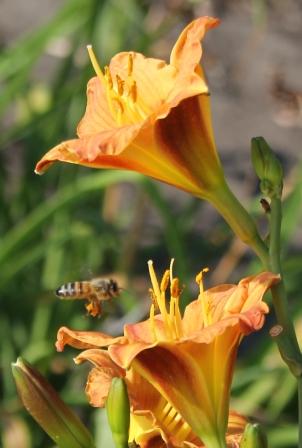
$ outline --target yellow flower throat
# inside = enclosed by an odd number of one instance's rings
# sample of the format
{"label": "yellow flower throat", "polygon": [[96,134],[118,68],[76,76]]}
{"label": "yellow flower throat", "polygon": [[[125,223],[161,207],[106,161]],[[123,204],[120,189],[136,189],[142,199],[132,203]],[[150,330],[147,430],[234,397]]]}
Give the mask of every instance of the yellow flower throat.
{"label": "yellow flower throat", "polygon": [[104,74],[99,65],[91,45],[88,45],[87,48],[92,65],[99,79],[105,90],[108,104],[111,114],[114,119],[119,126],[129,124],[137,123],[145,120],[148,115],[148,109],[140,97],[140,101],[138,101],[138,93],[137,84],[133,76],[133,53],[128,53],[128,59],[127,76],[124,81],[117,73],[113,79],[108,66],[104,67]]}

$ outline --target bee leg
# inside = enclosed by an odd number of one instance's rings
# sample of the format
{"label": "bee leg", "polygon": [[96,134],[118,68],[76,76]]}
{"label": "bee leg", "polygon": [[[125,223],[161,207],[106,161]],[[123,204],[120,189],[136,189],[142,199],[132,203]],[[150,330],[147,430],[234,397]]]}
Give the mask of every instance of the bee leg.
{"label": "bee leg", "polygon": [[91,315],[92,317],[101,316],[102,310],[100,303],[98,301],[91,299],[89,299],[89,303],[88,303],[85,305],[88,315]]}

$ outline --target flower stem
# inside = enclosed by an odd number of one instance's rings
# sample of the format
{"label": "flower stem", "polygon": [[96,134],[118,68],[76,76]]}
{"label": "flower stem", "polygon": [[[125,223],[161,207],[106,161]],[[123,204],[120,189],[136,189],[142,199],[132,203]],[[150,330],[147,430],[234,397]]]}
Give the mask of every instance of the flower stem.
{"label": "flower stem", "polygon": [[246,244],[251,247],[265,265],[267,265],[269,260],[267,247],[261,238],[258,232],[254,221],[246,210],[238,200],[225,182],[220,187],[213,192],[208,199],[215,207],[230,226],[236,235]]}
{"label": "flower stem", "polygon": [[301,375],[302,369],[302,358],[293,322],[290,316],[287,297],[282,274],[281,257],[280,258],[281,246],[280,237],[281,233],[282,211],[281,197],[272,197],[270,206],[271,210],[270,215],[270,238],[269,257],[270,261],[269,266],[272,272],[281,274],[281,281],[276,285],[272,287],[272,294],[275,311],[278,323],[281,325],[282,329],[281,337],[278,343],[279,350],[282,357],[287,364],[290,370],[297,379],[298,391],[298,408],[299,430],[299,442],[298,447],[302,448],[302,379]]}
{"label": "flower stem", "polygon": [[299,358],[301,356],[296,334],[290,315],[287,298],[282,275],[282,270],[280,254],[281,250],[280,237],[281,230],[282,212],[281,199],[276,197],[272,197],[270,207],[271,207],[270,218],[270,236],[269,259],[269,268],[273,273],[277,273],[281,275],[281,279],[279,283],[271,288],[276,317],[278,322],[283,328],[283,335],[289,338],[293,348]]}
{"label": "flower stem", "polygon": [[298,448],[302,448],[302,426],[301,422],[302,410],[302,379],[301,375],[298,379],[298,400],[299,418],[299,435],[298,444]]}

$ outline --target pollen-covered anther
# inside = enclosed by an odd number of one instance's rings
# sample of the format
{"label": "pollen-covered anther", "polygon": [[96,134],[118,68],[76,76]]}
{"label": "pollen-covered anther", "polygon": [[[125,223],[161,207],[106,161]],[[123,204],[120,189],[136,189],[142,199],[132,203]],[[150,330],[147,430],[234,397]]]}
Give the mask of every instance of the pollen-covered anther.
{"label": "pollen-covered anther", "polygon": [[149,294],[149,296],[153,306],[154,306],[155,310],[158,311],[158,306],[155,293],[154,292],[152,288],[149,288],[148,292]]}
{"label": "pollen-covered anther", "polygon": [[170,289],[171,296],[177,298],[181,295],[182,291],[182,288],[180,288],[179,283],[179,279],[177,278],[173,278]]}
{"label": "pollen-covered anther", "polygon": [[203,269],[198,273],[200,274],[197,274],[195,279],[197,284],[200,286],[202,284],[203,280],[203,274],[209,272],[209,268],[207,267]]}
{"label": "pollen-covered anther", "polygon": [[133,54],[131,53],[129,53],[128,58],[128,62],[127,73],[129,77],[132,75],[133,71]]}
{"label": "pollen-covered anther", "polygon": [[165,292],[166,291],[169,284],[170,278],[170,271],[168,270],[166,270],[163,276],[161,281],[160,288],[161,292]]}
{"label": "pollen-covered anther", "polygon": [[124,85],[125,83],[117,73],[116,78],[117,90],[119,95],[122,96],[124,93]]}
{"label": "pollen-covered anther", "polygon": [[131,85],[129,89],[128,95],[129,97],[133,102],[134,103],[136,103],[137,99],[137,85],[135,80],[133,80]]}

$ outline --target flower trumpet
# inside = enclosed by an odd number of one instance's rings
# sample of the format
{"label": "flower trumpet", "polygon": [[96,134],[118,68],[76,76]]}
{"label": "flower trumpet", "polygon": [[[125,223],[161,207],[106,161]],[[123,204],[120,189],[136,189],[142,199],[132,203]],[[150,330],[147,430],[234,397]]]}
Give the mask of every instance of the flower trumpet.
{"label": "flower trumpet", "polygon": [[175,186],[198,196],[206,194],[223,182],[223,172],[216,150],[211,122],[208,87],[202,70],[199,63],[202,53],[200,41],[209,29],[217,25],[219,20],[209,17],[201,17],[189,24],[180,35],[171,53],[170,64],[158,59],[148,58],[137,52],[122,52],[113,57],[109,65],[102,71],[90,45],[88,49],[92,63],[97,75],[89,81],[87,89],[88,102],[85,114],[77,129],[78,139],[65,141],[49,151],[36,165],[36,172],[41,175],[54,161],[63,161],[98,168],[122,168],[137,171]]}
{"label": "flower trumpet", "polygon": [[122,52],[114,56],[109,65],[101,69],[91,46],[87,47],[96,75],[88,82],[86,111],[77,128],[78,138],[64,141],[46,153],[37,164],[35,170],[36,174],[42,174],[55,162],[59,161],[77,164],[95,168],[112,168],[132,170],[169,184],[212,203],[242,241],[250,245],[263,261],[267,262],[267,250],[257,231],[254,222],[230,190],[226,182],[223,170],[216,148],[211,118],[209,91],[202,67],[199,63],[202,55],[201,43],[207,31],[220,23],[218,19],[206,16],[195,19],[181,33],[172,50],[169,64],[162,60],[150,58],[136,52]]}
{"label": "flower trumpet", "polygon": [[[268,306],[262,300],[264,293],[274,284],[279,281],[279,276],[266,272],[240,280],[239,285],[220,285],[204,292],[202,279],[203,271],[196,277],[199,288],[199,297],[187,306],[182,317],[179,306],[181,290],[178,279],[173,277],[172,263],[159,284],[152,263],[148,262],[152,286],[151,293],[152,302],[149,317],[146,321],[124,326],[124,336],[113,339],[102,333],[76,332],[64,327],[58,331],[57,349],[62,350],[66,344],[79,348],[88,348],[75,359],[77,363],[89,360],[95,367],[89,375],[86,390],[92,404],[96,406],[103,406],[113,377],[120,376],[126,380],[131,406],[130,441],[148,436],[157,437],[174,447],[189,446],[219,448],[233,445],[229,429],[229,399],[231,382],[238,346],[244,335],[260,329],[264,322],[264,316],[268,311]],[[170,291],[170,301],[166,300],[168,287]]]}

